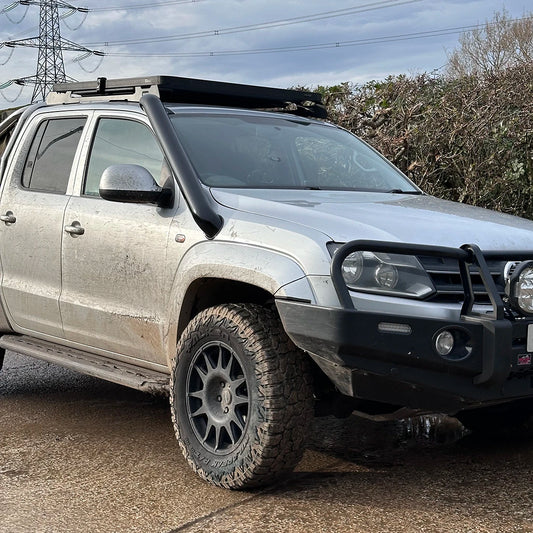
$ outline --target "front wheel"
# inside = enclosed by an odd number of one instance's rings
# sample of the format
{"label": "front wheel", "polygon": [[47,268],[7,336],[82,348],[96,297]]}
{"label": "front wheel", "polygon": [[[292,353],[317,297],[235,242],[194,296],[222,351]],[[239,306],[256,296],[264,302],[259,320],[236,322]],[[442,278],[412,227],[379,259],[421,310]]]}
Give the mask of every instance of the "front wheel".
{"label": "front wheel", "polygon": [[204,479],[218,486],[234,489],[243,489],[270,483],[293,469],[301,458],[307,433],[313,414],[313,399],[309,363],[305,355],[295,347],[283,330],[278,318],[268,309],[252,304],[229,304],[210,308],[198,314],[187,327],[179,342],[171,376],[171,410],[178,442],[190,466]]}

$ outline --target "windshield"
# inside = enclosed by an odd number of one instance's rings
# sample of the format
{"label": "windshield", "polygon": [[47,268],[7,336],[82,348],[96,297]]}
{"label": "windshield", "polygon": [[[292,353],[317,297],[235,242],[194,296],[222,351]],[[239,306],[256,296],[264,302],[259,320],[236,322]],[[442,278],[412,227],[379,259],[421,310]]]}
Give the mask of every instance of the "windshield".
{"label": "windshield", "polygon": [[370,147],[346,131],[324,124],[310,122],[291,117],[215,114],[175,114],[171,119],[180,140],[184,146],[202,182],[207,186],[239,188],[279,188],[345,190],[418,193],[419,192],[404,175]]}

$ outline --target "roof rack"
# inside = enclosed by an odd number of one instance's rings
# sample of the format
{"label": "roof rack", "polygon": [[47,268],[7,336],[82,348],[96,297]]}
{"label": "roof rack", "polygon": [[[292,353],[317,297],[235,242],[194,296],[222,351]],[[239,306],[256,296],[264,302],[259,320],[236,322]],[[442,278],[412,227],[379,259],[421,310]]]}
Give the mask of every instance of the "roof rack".
{"label": "roof rack", "polygon": [[138,102],[144,94],[154,94],[160,97],[163,102],[172,103],[205,104],[254,109],[274,109],[278,111],[284,111],[303,116],[311,116],[317,118],[327,118],[327,112],[322,103],[322,94],[311,92],[231,83],[171,76],[153,76],[147,77],[116,79],[99,78],[92,82],[71,82],[54,84],[53,91],[47,97],[48,104],[119,100],[133,101]]}

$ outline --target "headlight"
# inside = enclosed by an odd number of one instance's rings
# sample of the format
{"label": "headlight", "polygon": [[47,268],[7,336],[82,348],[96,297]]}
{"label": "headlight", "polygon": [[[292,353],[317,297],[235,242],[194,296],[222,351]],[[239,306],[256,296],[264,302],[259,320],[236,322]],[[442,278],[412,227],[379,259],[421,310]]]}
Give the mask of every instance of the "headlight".
{"label": "headlight", "polygon": [[[366,252],[357,251],[348,255],[342,265],[342,274],[347,287],[351,290],[421,299],[426,297],[435,292],[432,282],[416,257],[407,255]],[[331,245],[330,250],[333,254],[340,245]]]}
{"label": "headlight", "polygon": [[352,285],[356,283],[362,275],[363,269],[363,252],[355,252],[348,255],[344,261],[342,267],[344,281],[349,285]]}
{"label": "headlight", "polygon": [[399,275],[397,267],[395,265],[386,263],[382,263],[376,267],[374,274],[374,278],[378,286],[390,289],[394,289],[397,285],[399,280]]}
{"label": "headlight", "polygon": [[507,281],[506,288],[506,292],[509,297],[511,305],[515,310],[527,315],[533,315],[533,261],[525,261],[516,266]]}

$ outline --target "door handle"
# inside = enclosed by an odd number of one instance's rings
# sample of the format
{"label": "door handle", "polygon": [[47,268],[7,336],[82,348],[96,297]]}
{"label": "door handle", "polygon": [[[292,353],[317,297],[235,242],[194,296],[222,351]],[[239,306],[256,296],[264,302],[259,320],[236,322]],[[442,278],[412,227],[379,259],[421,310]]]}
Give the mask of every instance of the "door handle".
{"label": "door handle", "polygon": [[0,221],[4,222],[6,224],[13,224],[16,222],[16,218],[11,211],[7,211],[5,215],[0,215]]}
{"label": "door handle", "polygon": [[65,226],[64,228],[65,232],[66,232],[74,236],[79,236],[84,234],[85,230],[80,224],[80,223],[76,221],[69,225]]}

